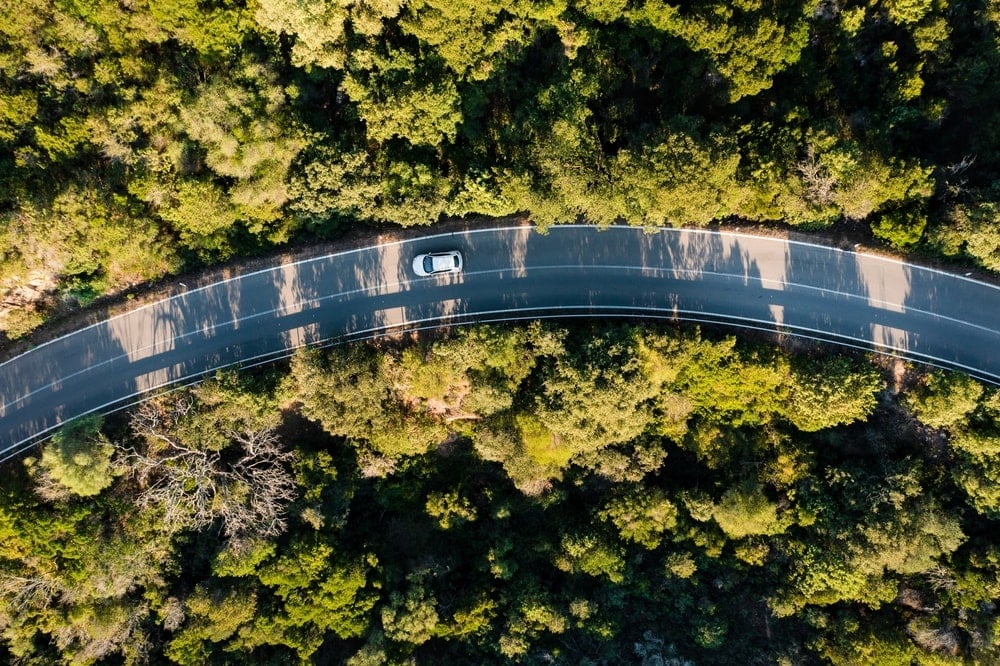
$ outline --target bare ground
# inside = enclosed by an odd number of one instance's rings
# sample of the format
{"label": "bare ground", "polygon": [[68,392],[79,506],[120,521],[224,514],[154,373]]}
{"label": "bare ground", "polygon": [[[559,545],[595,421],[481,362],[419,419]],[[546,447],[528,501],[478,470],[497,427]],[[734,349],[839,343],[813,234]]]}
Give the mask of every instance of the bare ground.
{"label": "bare ground", "polygon": [[[414,238],[433,233],[445,233],[501,224],[512,225],[527,225],[531,223],[527,217],[514,216],[506,218],[473,218],[440,222],[430,226],[406,228],[357,224],[333,241],[301,242],[258,257],[240,259],[184,274],[172,275],[97,299],[84,309],[67,300],[49,299],[54,307],[47,321],[26,336],[12,340],[0,329],[0,362],[5,361],[38,345],[94,323],[180,293],[224,279],[280,265],[373,244]],[[981,280],[1000,284],[1000,275],[924,256],[903,256],[877,244],[864,222],[844,222],[820,231],[804,232],[785,225],[759,225],[734,222],[709,228],[782,238],[819,244],[846,250],[855,250],[913,261],[927,266],[966,274]],[[784,345],[809,347],[808,343],[785,336],[777,336]]]}

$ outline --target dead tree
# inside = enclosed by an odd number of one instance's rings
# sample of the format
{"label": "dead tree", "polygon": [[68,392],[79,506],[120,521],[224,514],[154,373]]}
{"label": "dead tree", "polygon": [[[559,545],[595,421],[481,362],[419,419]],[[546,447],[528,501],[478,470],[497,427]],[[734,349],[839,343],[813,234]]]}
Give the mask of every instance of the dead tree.
{"label": "dead tree", "polygon": [[170,402],[152,401],[143,404],[132,414],[132,431],[143,439],[142,445],[121,450],[121,461],[139,487],[137,505],[144,507],[158,507],[162,512],[162,523],[167,530],[202,529],[219,519],[224,536],[234,544],[254,536],[266,537],[280,534],[286,528],[285,507],[296,497],[294,480],[287,466],[294,459],[294,453],[284,449],[273,426],[224,431],[231,445],[219,450],[199,448],[196,442],[183,442],[174,431],[174,426],[183,419],[192,417],[193,399],[181,394]]}

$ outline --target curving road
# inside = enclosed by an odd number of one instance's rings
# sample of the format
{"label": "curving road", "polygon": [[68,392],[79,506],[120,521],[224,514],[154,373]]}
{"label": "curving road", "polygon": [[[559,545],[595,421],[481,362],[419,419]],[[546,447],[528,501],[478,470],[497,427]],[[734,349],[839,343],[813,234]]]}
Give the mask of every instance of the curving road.
{"label": "curving road", "polygon": [[[959,369],[1000,384],[1000,289],[988,284],[884,258],[780,239],[712,231],[664,229],[652,234],[630,227],[597,228],[565,225],[540,235],[528,227],[484,229],[395,242],[283,265],[195,289],[80,330],[36,348],[0,365],[0,460],[13,456],[73,416],[124,406],[152,389],[193,380],[222,366],[281,358],[300,345],[367,337],[387,330],[450,323],[558,316],[650,316],[721,323],[786,332],[889,352],[914,360]],[[459,275],[417,278],[408,267],[418,252],[460,248],[466,257],[465,271]]]}

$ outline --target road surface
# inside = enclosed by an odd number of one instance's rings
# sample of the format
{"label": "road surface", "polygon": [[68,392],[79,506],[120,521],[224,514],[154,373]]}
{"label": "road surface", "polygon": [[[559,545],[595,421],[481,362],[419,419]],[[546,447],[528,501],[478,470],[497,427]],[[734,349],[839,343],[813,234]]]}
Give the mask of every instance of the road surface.
{"label": "road surface", "polygon": [[[651,234],[636,228],[559,225],[540,235],[529,227],[494,228],[436,235],[364,248],[284,265],[205,286],[131,311],[40,346],[0,366],[0,460],[13,456],[75,416],[125,406],[153,389],[194,380],[222,366],[263,362],[285,356],[301,345],[368,337],[387,330],[469,322],[560,316],[642,316],[713,322],[780,331],[893,353],[909,359],[963,370],[992,383],[1000,383],[1000,289],[988,284],[884,258],[774,238],[701,230],[661,230]],[[459,249],[466,255],[462,274],[418,279],[410,268],[415,253]]]}

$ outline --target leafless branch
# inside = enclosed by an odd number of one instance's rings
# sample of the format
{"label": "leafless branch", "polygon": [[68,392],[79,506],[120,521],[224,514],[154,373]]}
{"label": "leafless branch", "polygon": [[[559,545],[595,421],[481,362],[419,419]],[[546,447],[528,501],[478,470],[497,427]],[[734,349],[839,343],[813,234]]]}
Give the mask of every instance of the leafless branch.
{"label": "leafless branch", "polygon": [[149,612],[149,607],[146,603],[126,608],[122,613],[110,614],[104,617],[91,617],[83,616],[79,621],[59,626],[52,633],[57,645],[64,650],[74,645],[74,659],[80,663],[93,663],[112,653],[127,651],[140,658],[149,651],[149,639],[141,627]]}
{"label": "leafless branch", "polygon": [[951,572],[940,563],[925,573],[931,586],[936,591],[949,590],[954,589],[956,582]]}
{"label": "leafless branch", "polygon": [[72,497],[72,493],[67,487],[55,480],[47,470],[39,466],[32,470],[32,475],[34,483],[34,490],[39,497],[48,502],[58,502]]}
{"label": "leafless branch", "polygon": [[945,167],[945,171],[950,175],[958,175],[963,173],[969,169],[976,161],[976,156],[972,155],[966,155],[958,162],[950,164]]}
{"label": "leafless branch", "polygon": [[202,529],[217,519],[221,521],[223,535],[232,540],[241,540],[249,535],[272,536],[281,533],[286,527],[285,508],[295,497],[295,483],[286,466],[294,459],[294,453],[284,449],[273,427],[247,428],[225,433],[233,445],[221,451],[199,449],[196,445],[183,443],[173,432],[173,426],[186,417],[192,408],[193,400],[179,395],[174,401],[145,403],[132,414],[132,430],[145,440],[145,445],[121,450],[122,461],[142,489],[137,501],[141,507],[160,507],[164,527],[171,531],[182,529]]}
{"label": "leafless branch", "polygon": [[0,596],[8,598],[11,606],[19,612],[32,608],[41,609],[48,607],[59,592],[54,582],[41,577],[26,577],[0,574]]}
{"label": "leafless branch", "polygon": [[796,169],[802,177],[805,187],[805,198],[811,202],[820,205],[829,203],[832,199],[833,190],[836,184],[836,179],[831,176],[825,166],[816,157],[814,151],[810,146],[806,159],[796,164]]}

